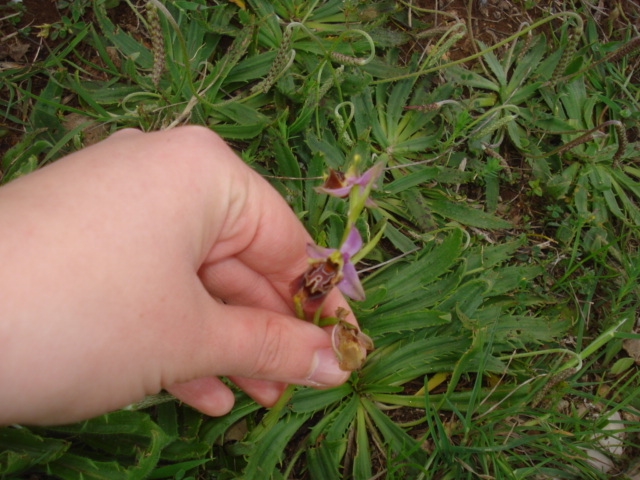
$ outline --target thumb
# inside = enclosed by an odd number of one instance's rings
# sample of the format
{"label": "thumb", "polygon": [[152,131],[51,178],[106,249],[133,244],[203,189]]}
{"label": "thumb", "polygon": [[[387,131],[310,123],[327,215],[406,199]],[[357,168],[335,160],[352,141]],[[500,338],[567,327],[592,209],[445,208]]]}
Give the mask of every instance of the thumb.
{"label": "thumb", "polygon": [[198,322],[200,330],[192,336],[195,344],[185,350],[186,354],[181,362],[186,376],[197,378],[221,375],[319,387],[335,386],[346,381],[350,373],[340,369],[328,332],[312,324],[280,313],[254,307],[223,305],[210,298],[205,322]]}

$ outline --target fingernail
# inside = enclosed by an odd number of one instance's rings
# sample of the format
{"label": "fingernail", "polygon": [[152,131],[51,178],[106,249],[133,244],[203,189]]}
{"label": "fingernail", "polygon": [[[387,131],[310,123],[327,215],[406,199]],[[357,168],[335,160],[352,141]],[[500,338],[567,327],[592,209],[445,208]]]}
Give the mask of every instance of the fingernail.
{"label": "fingernail", "polygon": [[345,382],[349,376],[351,372],[346,372],[340,369],[336,355],[332,348],[327,348],[316,351],[314,359],[312,374],[307,378],[308,382],[317,386],[334,386]]}

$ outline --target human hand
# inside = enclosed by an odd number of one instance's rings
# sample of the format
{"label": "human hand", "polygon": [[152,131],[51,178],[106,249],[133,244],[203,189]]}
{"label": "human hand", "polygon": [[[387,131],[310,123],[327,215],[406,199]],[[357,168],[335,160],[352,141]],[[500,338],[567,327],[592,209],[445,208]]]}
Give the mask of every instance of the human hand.
{"label": "human hand", "polygon": [[[209,415],[222,415],[233,407],[234,395],[217,376],[226,375],[263,406],[274,404],[287,383],[324,387],[342,384],[349,374],[340,370],[327,331],[293,317],[290,283],[306,269],[308,234],[279,194],[245,164],[214,133],[199,127],[183,127],[153,134],[126,129],[101,142],[0,188],[1,258],[0,285],[0,423],[46,424],[72,422],[122,407],[165,388],[181,400]],[[337,291],[332,291],[324,308],[328,315],[348,305]]]}

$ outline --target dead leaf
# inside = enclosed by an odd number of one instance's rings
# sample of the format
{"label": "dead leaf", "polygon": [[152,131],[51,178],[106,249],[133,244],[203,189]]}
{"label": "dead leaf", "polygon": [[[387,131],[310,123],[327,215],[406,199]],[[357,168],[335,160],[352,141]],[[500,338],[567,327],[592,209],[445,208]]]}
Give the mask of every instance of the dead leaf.
{"label": "dead leaf", "polygon": [[8,54],[10,58],[17,62],[21,60],[26,54],[30,47],[28,43],[19,42],[16,38],[16,41],[9,45],[8,50]]}
{"label": "dead leaf", "polygon": [[97,123],[89,117],[78,113],[71,113],[64,116],[63,125],[65,130],[69,132],[85,123],[87,124],[81,129],[83,146],[90,146],[104,139],[108,134],[106,125]]}
{"label": "dead leaf", "polygon": [[634,359],[635,363],[640,365],[640,339],[625,339],[623,342],[623,348],[627,353],[630,357]]}
{"label": "dead leaf", "polygon": [[246,6],[244,1],[242,0],[229,0],[230,2],[236,5],[243,10],[246,10]]}

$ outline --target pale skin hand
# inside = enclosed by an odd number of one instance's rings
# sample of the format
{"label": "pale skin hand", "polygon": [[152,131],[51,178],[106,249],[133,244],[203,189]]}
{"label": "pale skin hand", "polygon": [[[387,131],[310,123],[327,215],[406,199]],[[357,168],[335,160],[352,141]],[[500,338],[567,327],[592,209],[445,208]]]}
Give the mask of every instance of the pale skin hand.
{"label": "pale skin hand", "polygon": [[[184,127],[152,134],[128,130],[0,188],[0,258],[0,423],[50,424],[76,421],[119,408],[165,389],[206,414],[221,415],[233,408],[233,394],[217,376],[226,375],[262,405],[274,404],[287,383],[330,387],[344,382],[349,374],[339,369],[327,331],[293,318],[290,283],[306,269],[308,234],[279,194],[240,160],[214,133],[200,127]],[[336,290],[328,298],[324,311],[331,316],[338,306],[349,308]]]}

